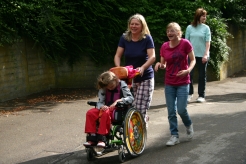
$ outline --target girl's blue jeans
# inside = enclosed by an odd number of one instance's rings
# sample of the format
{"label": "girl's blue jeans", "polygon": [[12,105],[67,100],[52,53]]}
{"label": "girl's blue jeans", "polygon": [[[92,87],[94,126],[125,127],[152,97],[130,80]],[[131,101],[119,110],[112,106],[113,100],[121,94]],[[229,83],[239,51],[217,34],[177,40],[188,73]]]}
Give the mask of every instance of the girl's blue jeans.
{"label": "girl's blue jeans", "polygon": [[176,113],[178,113],[180,116],[184,125],[187,127],[189,127],[192,123],[192,122],[189,115],[187,111],[187,101],[189,90],[189,84],[186,85],[178,86],[165,85],[165,94],[167,107],[168,113],[168,117],[170,128],[171,135],[179,136],[178,133],[178,121]]}

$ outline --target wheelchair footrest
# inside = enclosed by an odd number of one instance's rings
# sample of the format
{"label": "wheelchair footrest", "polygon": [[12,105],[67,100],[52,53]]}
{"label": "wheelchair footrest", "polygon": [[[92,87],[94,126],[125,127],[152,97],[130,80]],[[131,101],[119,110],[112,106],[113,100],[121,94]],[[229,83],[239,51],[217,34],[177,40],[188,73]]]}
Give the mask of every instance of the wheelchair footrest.
{"label": "wheelchair footrest", "polygon": [[98,139],[97,140],[97,135],[90,135],[89,133],[86,137],[87,142],[88,141],[91,141],[97,143]]}
{"label": "wheelchair footrest", "polygon": [[98,141],[100,141],[107,142],[107,137],[103,135],[98,134],[97,137]]}

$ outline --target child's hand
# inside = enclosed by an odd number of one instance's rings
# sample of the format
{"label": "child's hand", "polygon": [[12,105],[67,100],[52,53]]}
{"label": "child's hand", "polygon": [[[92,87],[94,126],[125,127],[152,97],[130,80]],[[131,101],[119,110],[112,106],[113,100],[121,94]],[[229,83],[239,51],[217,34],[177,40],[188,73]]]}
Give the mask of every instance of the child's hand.
{"label": "child's hand", "polygon": [[101,110],[105,111],[109,109],[109,107],[105,105],[101,107]]}
{"label": "child's hand", "polygon": [[108,109],[111,111],[112,111],[116,108],[114,106],[110,106]]}
{"label": "child's hand", "polygon": [[114,108],[116,106],[117,102],[121,101],[123,100],[120,99],[116,100],[112,105],[111,103],[110,108]]}
{"label": "child's hand", "polygon": [[161,62],[157,62],[154,68],[155,71],[157,72],[159,68],[161,69],[165,69],[166,67],[166,65],[164,64],[159,63]]}
{"label": "child's hand", "polygon": [[179,71],[176,75],[177,76],[185,76],[189,74],[189,71],[187,70],[183,70]]}

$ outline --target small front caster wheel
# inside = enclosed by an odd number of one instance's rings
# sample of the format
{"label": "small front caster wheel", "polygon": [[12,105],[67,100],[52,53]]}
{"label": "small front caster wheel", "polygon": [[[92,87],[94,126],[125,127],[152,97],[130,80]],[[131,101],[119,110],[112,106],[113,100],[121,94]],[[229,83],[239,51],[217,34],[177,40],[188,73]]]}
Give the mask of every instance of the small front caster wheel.
{"label": "small front caster wheel", "polygon": [[122,164],[124,162],[126,157],[124,152],[120,152],[119,155],[119,160]]}
{"label": "small front caster wheel", "polygon": [[87,160],[90,161],[94,159],[94,154],[92,149],[91,148],[87,148],[86,153],[87,151]]}

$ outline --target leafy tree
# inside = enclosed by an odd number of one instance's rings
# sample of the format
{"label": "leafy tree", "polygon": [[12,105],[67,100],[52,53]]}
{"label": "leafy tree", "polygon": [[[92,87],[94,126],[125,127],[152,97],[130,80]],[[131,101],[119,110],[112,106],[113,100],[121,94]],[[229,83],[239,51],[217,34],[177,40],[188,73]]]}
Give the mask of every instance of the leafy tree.
{"label": "leafy tree", "polygon": [[229,52],[229,48],[226,44],[226,40],[230,35],[227,31],[227,22],[237,22],[240,27],[245,24],[245,13],[246,4],[245,0],[157,0],[126,0],[122,1],[116,0],[106,0],[102,1],[96,0],[82,0],[80,1],[74,0],[3,0],[0,3],[2,7],[0,11],[0,46],[11,45],[24,39],[29,39],[35,42],[34,46],[40,47],[47,58],[57,64],[67,62],[72,66],[75,62],[79,62],[83,56],[88,56],[99,64],[111,63],[116,50],[120,35],[126,30],[128,18],[132,15],[138,13],[142,14],[146,19],[155,42],[158,51],[158,46],[167,40],[165,29],[167,24],[174,21],[180,24],[184,32],[188,24],[192,21],[195,10],[199,7],[203,7],[208,11],[209,15],[207,22],[211,29],[212,33],[211,56],[210,62],[213,66],[215,70],[219,70],[219,65],[222,61],[227,59]]}
{"label": "leafy tree", "polygon": [[235,25],[236,26],[241,27],[245,27],[246,25],[246,1],[244,0],[204,0],[204,2],[209,4],[209,6],[214,6],[217,10],[221,11],[222,15],[221,17],[227,19],[227,21]]}

